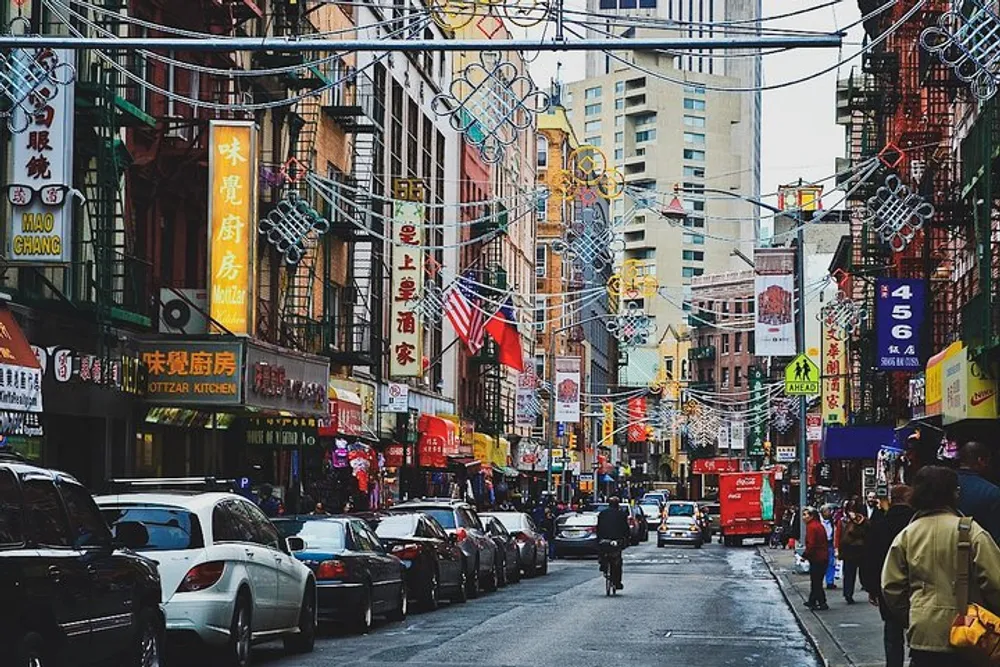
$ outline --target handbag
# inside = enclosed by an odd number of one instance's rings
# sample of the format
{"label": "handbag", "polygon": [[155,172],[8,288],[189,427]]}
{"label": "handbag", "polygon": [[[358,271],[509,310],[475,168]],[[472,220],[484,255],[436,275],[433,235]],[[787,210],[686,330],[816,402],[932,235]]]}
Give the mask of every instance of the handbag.
{"label": "handbag", "polygon": [[956,596],[959,613],[953,621],[949,635],[949,643],[975,662],[986,665],[1000,665],[1000,617],[981,605],[969,602],[970,574],[973,568],[970,533],[972,517],[961,517],[959,524],[958,559],[959,565],[956,580]]}

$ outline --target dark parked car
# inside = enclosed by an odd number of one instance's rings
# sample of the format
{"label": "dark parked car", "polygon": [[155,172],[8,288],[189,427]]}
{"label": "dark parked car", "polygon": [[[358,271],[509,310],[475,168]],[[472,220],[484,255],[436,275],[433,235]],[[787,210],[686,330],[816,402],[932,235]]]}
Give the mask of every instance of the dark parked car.
{"label": "dark parked car", "polygon": [[427,498],[400,503],[394,509],[398,511],[409,512],[416,511],[425,513],[433,517],[450,534],[454,534],[458,545],[463,553],[467,575],[467,591],[469,597],[474,598],[478,596],[482,586],[487,590],[495,590],[497,586],[496,563],[498,558],[496,544],[484,531],[484,527],[474,507],[466,502],[450,499],[428,499]]}
{"label": "dark parked car", "polygon": [[517,543],[519,552],[519,560],[524,576],[530,576],[547,573],[548,565],[548,543],[544,534],[536,525],[529,515],[517,512],[493,512],[488,514],[483,514],[482,517],[492,516],[499,520],[514,537]]}
{"label": "dark parked car", "polygon": [[410,597],[418,600],[425,609],[432,610],[437,608],[441,593],[451,601],[463,602],[467,600],[466,582],[467,578],[463,565],[463,554],[455,542],[455,537],[448,535],[432,516],[422,513],[404,513],[400,514],[381,515],[377,519],[369,520],[369,524],[375,523],[375,531],[383,546],[393,555],[401,560],[405,569],[404,577]]}
{"label": "dark parked car", "polygon": [[[621,511],[627,514],[630,531],[630,542],[633,546],[648,540],[650,527],[644,511],[638,506],[632,506],[623,501],[620,504]],[[587,506],[587,511],[599,513],[609,507],[609,503],[595,503]]]}
{"label": "dark parked car", "polygon": [[497,546],[497,551],[499,558],[496,566],[499,586],[505,586],[509,583],[517,583],[520,579],[521,568],[519,552],[516,539],[496,517],[484,516],[482,520],[487,533],[494,541]]}
{"label": "dark parked car", "polygon": [[599,550],[597,534],[597,526],[598,514],[593,512],[583,512],[563,515],[558,518],[556,523],[555,546],[555,552],[558,557],[599,555]]}
{"label": "dark parked car", "polygon": [[113,535],[89,492],[69,475],[33,466],[13,455],[1,454],[0,461],[0,589],[0,645],[3,655],[0,662],[13,657],[17,667],[54,664],[79,665],[110,663],[124,667],[158,665],[162,659],[165,620],[160,608],[161,583],[155,562],[125,549],[144,544],[148,536],[142,524],[122,522]]}
{"label": "dark parked car", "polygon": [[316,578],[318,619],[323,620],[348,620],[363,632],[371,628],[374,615],[383,614],[390,620],[400,621],[405,619],[408,608],[408,598],[404,580],[403,565],[400,559],[388,553],[365,521],[359,518],[310,515],[274,519],[273,523],[284,536],[301,538],[305,547],[293,555],[312,570]]}

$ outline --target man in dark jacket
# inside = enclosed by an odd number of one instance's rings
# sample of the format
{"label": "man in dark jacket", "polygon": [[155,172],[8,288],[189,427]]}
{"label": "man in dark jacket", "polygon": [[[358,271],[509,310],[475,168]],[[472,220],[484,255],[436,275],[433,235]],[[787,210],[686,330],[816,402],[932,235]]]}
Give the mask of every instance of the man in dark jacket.
{"label": "man in dark jacket", "polygon": [[884,625],[884,645],[887,667],[904,667],[904,626],[889,611],[881,592],[881,574],[886,557],[895,538],[909,523],[915,511],[910,507],[911,486],[897,485],[890,490],[890,507],[884,515],[875,515],[871,522],[867,538],[864,565],[869,594],[869,603],[878,606]]}
{"label": "man in dark jacket", "polygon": [[598,514],[597,529],[597,537],[599,541],[609,540],[618,542],[618,548],[610,549],[606,553],[602,551],[602,572],[605,565],[611,566],[615,586],[619,590],[623,589],[622,576],[621,551],[629,541],[630,533],[627,514],[621,508],[619,498],[611,497],[607,508]]}
{"label": "man in dark jacket", "polygon": [[809,562],[810,586],[810,594],[806,606],[815,611],[828,610],[824,586],[824,579],[828,564],[828,545],[827,534],[816,509],[812,507],[803,508],[804,517],[806,522],[804,558]]}
{"label": "man in dark jacket", "polygon": [[970,441],[961,448],[959,454],[960,469],[958,471],[960,489],[959,494],[958,509],[965,516],[970,516],[981,526],[988,531],[995,541],[1000,545],[1000,488],[985,478],[991,472],[992,453],[988,447],[980,442]]}

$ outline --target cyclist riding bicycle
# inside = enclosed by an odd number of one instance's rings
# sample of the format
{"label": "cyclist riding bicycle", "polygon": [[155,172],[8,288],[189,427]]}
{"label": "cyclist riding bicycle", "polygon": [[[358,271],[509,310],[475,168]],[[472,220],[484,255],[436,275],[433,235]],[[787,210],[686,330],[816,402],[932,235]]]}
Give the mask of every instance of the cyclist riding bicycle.
{"label": "cyclist riding bicycle", "polygon": [[[611,497],[608,502],[608,508],[599,513],[597,525],[597,536],[601,550],[601,569],[603,573],[606,567],[611,567],[611,572],[614,585],[617,590],[623,590],[622,575],[622,551],[625,547],[630,537],[630,529],[626,513],[621,509],[619,498]],[[613,547],[612,542],[617,543]]]}

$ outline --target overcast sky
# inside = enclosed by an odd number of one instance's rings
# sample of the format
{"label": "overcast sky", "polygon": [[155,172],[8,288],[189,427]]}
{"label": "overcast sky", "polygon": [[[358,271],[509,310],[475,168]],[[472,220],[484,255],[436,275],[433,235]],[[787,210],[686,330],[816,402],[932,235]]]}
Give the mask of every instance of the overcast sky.
{"label": "overcast sky", "polygon": [[[764,92],[762,128],[762,192],[773,193],[779,184],[792,182],[801,177],[808,181],[822,179],[835,173],[835,158],[844,155],[844,129],[835,124],[835,96],[838,71],[827,74],[796,85]],[[835,49],[811,50],[803,49],[764,57],[764,85],[770,86],[812,75],[857,52],[862,34],[856,28],[846,39],[842,55]],[[835,31],[855,22],[859,16],[857,4],[850,0],[846,0],[834,6],[801,16],[766,22],[766,26],[802,30]],[[540,54],[530,68],[538,85],[544,87],[555,74],[557,62],[563,62],[562,77],[565,82],[581,78],[584,68],[582,55],[574,53]],[[764,17],[774,16],[825,3],[821,0],[764,0]],[[831,184],[826,184],[825,203],[830,208],[841,198],[835,193],[830,193]],[[859,62],[855,60],[840,68],[841,77],[846,76],[851,66]],[[568,0],[567,6],[583,8],[583,2]]]}

